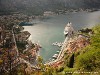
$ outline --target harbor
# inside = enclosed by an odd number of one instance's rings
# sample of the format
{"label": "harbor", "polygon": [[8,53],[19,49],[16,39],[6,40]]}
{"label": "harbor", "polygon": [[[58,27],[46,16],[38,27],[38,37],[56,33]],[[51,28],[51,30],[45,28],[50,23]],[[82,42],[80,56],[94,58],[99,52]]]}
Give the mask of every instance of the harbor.
{"label": "harbor", "polygon": [[[90,44],[90,42],[89,37],[85,36],[82,34],[78,34],[78,31],[76,34],[73,27],[72,28],[72,23],[68,23],[65,28],[64,31],[67,31],[68,35],[67,33],[67,37],[65,33],[64,36],[65,34],[65,39],[62,46],[60,51],[56,51],[59,53],[53,55],[52,58],[54,58],[45,63],[45,65],[51,65],[55,67],[56,67],[63,63],[64,59],[65,52],[67,55],[68,53],[68,55],[73,53],[79,50],[80,49],[85,47]],[[60,44],[56,42],[53,44],[59,46],[56,44]],[[87,33],[91,32],[93,31],[90,31]],[[76,36],[74,35],[77,34]]]}
{"label": "harbor", "polygon": [[[44,59],[43,61],[45,62],[49,60],[50,57],[51,59],[54,54],[58,54],[57,51],[60,51],[60,47],[56,46],[53,46],[52,43],[58,42],[58,43],[62,42],[63,43],[64,38],[65,40],[64,31],[64,30],[66,26],[66,25],[68,22],[72,22],[73,23],[73,27],[76,31],[81,29],[82,28],[91,27],[100,22],[99,17],[99,15],[100,11],[98,11],[96,12],[89,13],[83,12],[73,13],[73,14],[71,13],[63,15],[55,15],[49,19],[41,20],[43,21],[39,20],[39,23],[35,24],[33,25],[35,26],[25,26],[24,29],[25,31],[29,31],[31,35],[29,39],[33,42],[33,43],[39,41],[37,40],[41,41],[39,42],[42,46],[41,51],[40,49],[40,54],[43,59]],[[89,20],[89,24],[88,22]],[[96,16],[93,16],[94,15]],[[82,18],[79,18],[80,17]]]}
{"label": "harbor", "polygon": [[[64,30],[64,32],[67,31],[68,34],[67,34],[67,37],[66,34],[63,35],[65,36],[65,40],[64,40],[63,44],[62,43],[57,43],[57,42],[53,43],[53,45],[56,45],[59,46],[59,44],[62,44],[61,49],[58,54],[54,54],[52,57],[56,59],[54,61],[50,61],[49,63],[45,63],[51,65],[62,60],[63,57],[64,57],[65,49],[68,44],[69,40],[72,39],[74,34],[73,33],[75,32],[73,31],[72,23],[69,23],[66,26]],[[72,32],[73,32],[73,33]]]}
{"label": "harbor", "polygon": [[0,0],[0,75],[75,75],[92,75],[90,74],[96,75],[100,75],[100,1],[98,0]]}

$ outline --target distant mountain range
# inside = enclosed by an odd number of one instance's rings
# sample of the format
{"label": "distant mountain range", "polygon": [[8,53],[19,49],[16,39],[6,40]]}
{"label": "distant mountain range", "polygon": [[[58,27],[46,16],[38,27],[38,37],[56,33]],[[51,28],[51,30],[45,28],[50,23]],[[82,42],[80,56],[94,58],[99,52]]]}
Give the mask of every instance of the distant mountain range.
{"label": "distant mountain range", "polygon": [[100,0],[0,0],[0,12],[5,12],[18,11],[27,13],[31,13],[36,14],[36,15],[41,14],[45,11],[50,11],[48,10],[53,11],[67,9],[72,9],[85,8],[83,9],[88,8],[100,8]]}

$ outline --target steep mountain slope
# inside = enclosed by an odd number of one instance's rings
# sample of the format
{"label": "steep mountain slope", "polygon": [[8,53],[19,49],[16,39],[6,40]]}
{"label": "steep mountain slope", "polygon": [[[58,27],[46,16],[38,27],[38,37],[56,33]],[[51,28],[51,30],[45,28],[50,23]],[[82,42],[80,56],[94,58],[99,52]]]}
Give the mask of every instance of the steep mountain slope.
{"label": "steep mountain slope", "polygon": [[[53,11],[57,9],[63,9],[67,8],[65,9],[76,8],[100,8],[100,1],[98,0],[0,0],[0,11],[18,11],[29,12],[34,13],[35,12],[35,13],[39,12],[43,12],[44,11],[49,10]],[[38,11],[36,12],[34,11]]]}

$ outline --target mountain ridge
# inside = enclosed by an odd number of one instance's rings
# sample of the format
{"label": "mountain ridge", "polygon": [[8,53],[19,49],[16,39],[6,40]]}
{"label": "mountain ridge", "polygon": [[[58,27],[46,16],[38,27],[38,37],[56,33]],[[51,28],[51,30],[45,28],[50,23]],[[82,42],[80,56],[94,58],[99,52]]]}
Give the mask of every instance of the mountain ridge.
{"label": "mountain ridge", "polygon": [[94,8],[98,8],[99,10],[100,6],[100,1],[98,0],[41,0],[43,1],[39,0],[0,0],[0,9],[1,13],[3,11],[17,11],[26,12],[37,13],[41,12],[42,13],[45,11],[54,11],[58,9],[58,10],[65,9],[73,9],[84,8],[82,9],[90,8],[88,9]]}

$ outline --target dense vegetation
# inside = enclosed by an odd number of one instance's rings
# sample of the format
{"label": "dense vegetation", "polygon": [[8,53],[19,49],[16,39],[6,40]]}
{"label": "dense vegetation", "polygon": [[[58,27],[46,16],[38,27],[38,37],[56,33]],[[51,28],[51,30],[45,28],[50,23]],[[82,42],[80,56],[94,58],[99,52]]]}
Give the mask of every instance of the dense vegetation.
{"label": "dense vegetation", "polygon": [[94,27],[91,29],[95,32],[94,33],[91,37],[91,44],[82,50],[83,52],[84,50],[83,54],[82,51],[79,56],[77,56],[75,63],[75,67],[76,67],[84,71],[100,71],[100,37],[99,39],[100,35],[100,25],[98,25]]}

